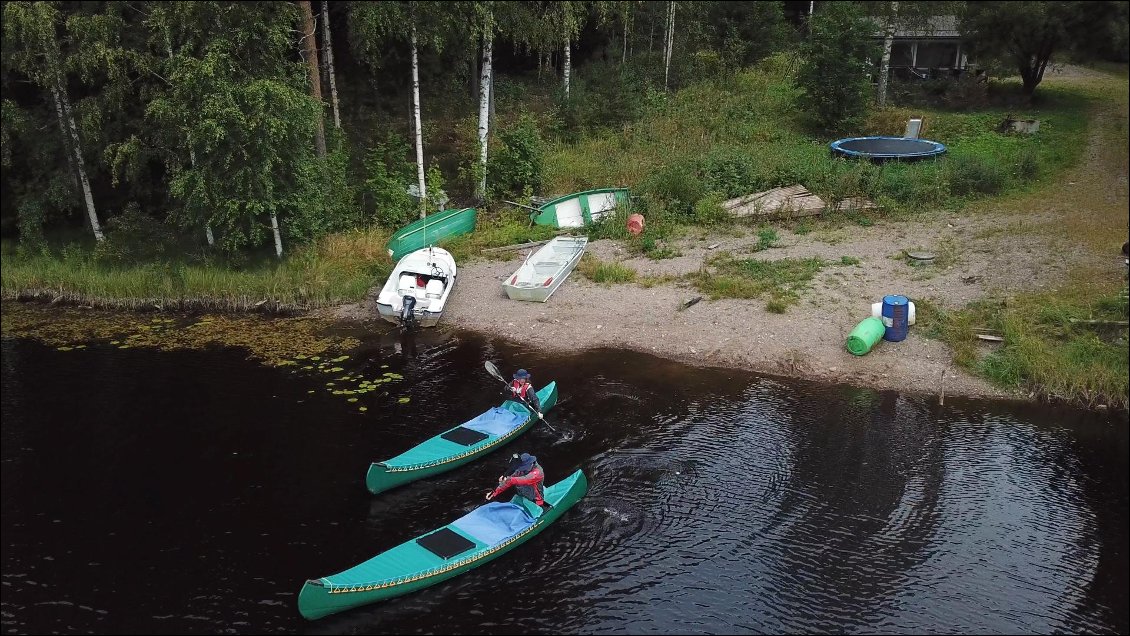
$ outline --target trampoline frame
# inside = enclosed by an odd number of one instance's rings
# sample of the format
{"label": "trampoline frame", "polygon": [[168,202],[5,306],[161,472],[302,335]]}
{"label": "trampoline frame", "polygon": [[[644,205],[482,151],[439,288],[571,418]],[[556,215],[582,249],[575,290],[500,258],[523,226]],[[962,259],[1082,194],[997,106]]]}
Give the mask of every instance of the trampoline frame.
{"label": "trampoline frame", "polygon": [[[846,157],[863,158],[880,161],[885,160],[915,160],[940,156],[947,152],[946,145],[929,140],[899,137],[881,136],[845,138],[834,141],[829,144],[830,149],[833,154]],[[872,140],[914,141],[929,148],[921,152],[911,153],[871,153],[843,148],[843,144],[850,142]]]}

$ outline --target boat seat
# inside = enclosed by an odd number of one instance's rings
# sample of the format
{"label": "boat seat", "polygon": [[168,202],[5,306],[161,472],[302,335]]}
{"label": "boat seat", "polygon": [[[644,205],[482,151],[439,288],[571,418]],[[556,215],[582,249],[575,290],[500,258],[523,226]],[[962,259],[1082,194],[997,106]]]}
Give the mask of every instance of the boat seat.
{"label": "boat seat", "polygon": [[403,273],[400,276],[398,284],[398,295],[402,296],[410,294],[415,295],[415,293],[418,288],[415,283],[415,275]]}
{"label": "boat seat", "polygon": [[426,283],[425,292],[427,298],[439,298],[442,296],[444,289],[444,283],[438,279],[431,279]]}

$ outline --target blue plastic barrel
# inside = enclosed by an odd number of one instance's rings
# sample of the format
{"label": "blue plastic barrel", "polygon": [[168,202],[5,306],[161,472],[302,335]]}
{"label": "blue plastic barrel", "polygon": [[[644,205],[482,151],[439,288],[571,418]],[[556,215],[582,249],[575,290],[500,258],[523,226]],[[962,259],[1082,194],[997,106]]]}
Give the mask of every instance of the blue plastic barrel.
{"label": "blue plastic barrel", "polygon": [[885,328],[884,339],[888,341],[894,342],[903,341],[907,337],[909,322],[909,301],[907,297],[900,295],[885,295],[883,299],[881,314]]}

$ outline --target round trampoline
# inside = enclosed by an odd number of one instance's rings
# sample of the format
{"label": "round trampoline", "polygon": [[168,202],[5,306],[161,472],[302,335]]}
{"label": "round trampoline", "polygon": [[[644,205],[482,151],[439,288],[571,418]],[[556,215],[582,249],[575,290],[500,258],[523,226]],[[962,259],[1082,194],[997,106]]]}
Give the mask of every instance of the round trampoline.
{"label": "round trampoline", "polygon": [[875,161],[898,160],[916,160],[938,156],[946,152],[945,145],[930,140],[895,137],[860,137],[840,139],[830,143],[832,153],[839,156],[871,159]]}

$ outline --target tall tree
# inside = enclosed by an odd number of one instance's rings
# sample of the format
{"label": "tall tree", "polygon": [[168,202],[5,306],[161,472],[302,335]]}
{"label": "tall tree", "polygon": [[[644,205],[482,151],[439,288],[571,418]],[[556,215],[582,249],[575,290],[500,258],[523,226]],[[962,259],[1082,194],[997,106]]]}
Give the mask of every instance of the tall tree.
{"label": "tall tree", "polygon": [[1024,94],[1033,95],[1054,55],[1061,54],[1090,57],[1126,32],[1125,2],[1105,1],[1081,2],[1057,1],[986,1],[967,3],[961,22],[961,29],[974,55],[984,58],[1005,60],[1015,66],[1022,79]]}
{"label": "tall tree", "polygon": [[[306,59],[311,97],[322,104],[320,69],[316,39],[316,27],[310,0],[298,0],[298,4],[302,12],[303,20],[303,31],[302,38],[304,54]],[[319,157],[324,157],[326,153],[326,147],[324,125],[321,111],[319,111],[316,124],[315,135],[315,146]]]}
{"label": "tall tree", "polygon": [[104,237],[96,210],[83,156],[82,146],[68,94],[66,76],[57,34],[62,15],[52,2],[8,2],[3,8],[5,40],[10,39],[14,48],[8,63],[26,75],[40,87],[50,92],[56,109],[60,127],[64,134],[64,147],[72,157],[92,233],[97,241],[103,241]]}
{"label": "tall tree", "polygon": [[412,91],[413,126],[419,196],[420,216],[422,220],[426,215],[427,205],[427,198],[424,163],[420,102],[418,50],[417,43],[416,18],[414,10],[410,15],[410,35],[411,57]]}
{"label": "tall tree", "polygon": [[665,33],[664,66],[664,91],[668,90],[669,83],[670,67],[673,50],[675,15],[676,4],[674,0],[668,0],[667,5],[667,17]]}
{"label": "tall tree", "polygon": [[335,127],[341,129],[341,124],[339,110],[339,105],[335,71],[329,15],[328,0],[322,0],[321,6],[323,25],[323,39],[325,51],[325,60],[331,95],[332,110],[334,119]]}
{"label": "tall tree", "polygon": [[863,13],[859,5],[843,2],[823,4],[821,14],[812,16],[810,36],[802,48],[804,60],[797,75],[801,92],[798,106],[812,114],[819,125],[827,130],[852,127],[865,112],[869,103],[870,87],[867,61],[875,57],[876,47],[872,40],[873,24]]}
{"label": "tall tree", "polygon": [[[329,216],[322,165],[310,144],[323,106],[308,93],[308,68],[293,60],[294,34],[302,25],[301,11],[295,4],[223,3],[216,2],[152,3],[147,21],[156,33],[170,33],[175,56],[162,69],[166,82],[153,94],[146,111],[149,143],[164,150],[170,194],[181,206],[177,213],[189,222],[209,221],[221,230],[217,242],[228,251],[259,242],[270,232],[277,256],[282,254],[284,233],[295,239],[312,238]],[[190,161],[182,160],[186,145]]]}
{"label": "tall tree", "polygon": [[493,92],[493,61],[492,57],[494,24],[492,7],[488,4],[484,7],[481,24],[482,40],[482,56],[480,86],[479,91],[479,112],[478,135],[480,150],[480,178],[477,187],[477,195],[480,200],[484,200],[486,196],[487,176],[488,142],[490,126],[490,104]]}
{"label": "tall tree", "polygon": [[887,88],[888,84],[891,54],[897,23],[899,6],[899,2],[892,0],[889,4],[890,9],[885,21],[883,51],[880,64],[878,94],[878,104],[881,108],[886,105]]}

